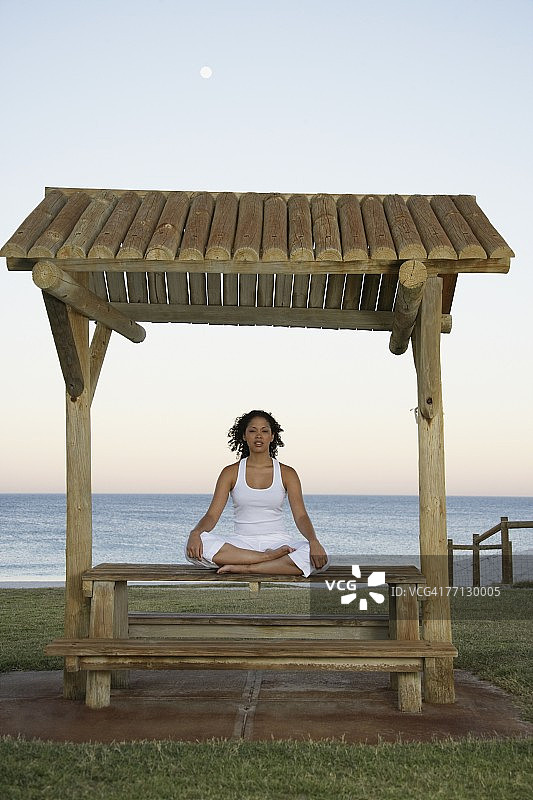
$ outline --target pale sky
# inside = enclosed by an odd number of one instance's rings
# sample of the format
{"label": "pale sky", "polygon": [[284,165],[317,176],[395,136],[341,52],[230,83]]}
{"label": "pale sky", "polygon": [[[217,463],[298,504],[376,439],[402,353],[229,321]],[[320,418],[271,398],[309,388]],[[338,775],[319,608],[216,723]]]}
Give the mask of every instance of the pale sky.
{"label": "pale sky", "polygon": [[[0,238],[2,245],[43,195],[45,186],[280,192],[472,194],[517,254],[508,275],[459,276],[453,308],[453,332],[442,340],[448,494],[533,495],[532,374],[533,220],[532,1],[487,2],[468,0],[284,2],[190,2],[119,0],[80,2],[0,0],[2,36]],[[256,406],[271,411],[285,430],[280,460],[297,468],[305,493],[413,494],[417,492],[416,382],[411,352],[399,357],[388,352],[388,333],[148,324],[146,341],[137,345],[113,334],[93,406],[93,489],[97,492],[211,492],[220,469],[235,458],[227,448],[227,432],[236,417]],[[4,379],[0,402],[0,492],[64,492],[64,386],[41,297],[29,273],[8,273],[2,258],[0,273],[1,368]],[[199,74],[205,65],[213,71],[209,80]]]}

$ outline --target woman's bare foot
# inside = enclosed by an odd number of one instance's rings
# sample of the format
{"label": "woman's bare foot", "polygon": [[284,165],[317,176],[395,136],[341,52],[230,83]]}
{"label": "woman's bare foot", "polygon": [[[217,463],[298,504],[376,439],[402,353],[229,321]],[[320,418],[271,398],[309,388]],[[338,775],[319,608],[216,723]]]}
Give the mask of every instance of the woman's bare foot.
{"label": "woman's bare foot", "polygon": [[226,564],[221,567],[217,570],[217,574],[230,573],[245,573],[250,571],[250,565],[243,564],[235,565]]}
{"label": "woman's bare foot", "polygon": [[284,545],[274,549],[268,548],[263,552],[267,556],[263,561],[272,560],[284,556],[291,552],[293,552],[296,548]]}

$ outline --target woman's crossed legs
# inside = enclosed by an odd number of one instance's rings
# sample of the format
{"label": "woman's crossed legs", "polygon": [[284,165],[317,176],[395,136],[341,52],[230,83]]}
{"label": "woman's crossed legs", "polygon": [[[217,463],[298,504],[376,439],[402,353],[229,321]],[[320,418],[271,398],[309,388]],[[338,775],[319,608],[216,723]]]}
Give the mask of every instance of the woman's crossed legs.
{"label": "woman's crossed legs", "polygon": [[287,554],[296,550],[286,544],[277,548],[259,551],[237,547],[226,542],[212,558],[213,562],[221,567],[216,572],[220,574],[229,572],[238,573],[269,574],[302,574],[302,571]]}

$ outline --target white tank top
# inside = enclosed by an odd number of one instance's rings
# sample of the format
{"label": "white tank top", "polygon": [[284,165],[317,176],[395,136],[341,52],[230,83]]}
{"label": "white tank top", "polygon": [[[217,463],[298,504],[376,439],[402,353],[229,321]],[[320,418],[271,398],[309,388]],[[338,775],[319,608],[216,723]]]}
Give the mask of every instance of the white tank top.
{"label": "white tank top", "polygon": [[246,481],[246,470],[247,458],[242,458],[239,464],[237,481],[231,493],[234,509],[234,524],[235,534],[260,538],[273,534],[286,533],[282,510],[286,492],[282,482],[280,464],[276,459],[272,459],[273,465],[273,481],[270,487],[263,489],[255,489],[249,486]]}

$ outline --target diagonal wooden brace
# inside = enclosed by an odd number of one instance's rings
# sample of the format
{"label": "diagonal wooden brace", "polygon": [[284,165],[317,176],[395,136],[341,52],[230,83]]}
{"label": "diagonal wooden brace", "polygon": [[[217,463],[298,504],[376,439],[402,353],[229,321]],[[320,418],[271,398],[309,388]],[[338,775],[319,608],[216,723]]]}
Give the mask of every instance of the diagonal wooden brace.
{"label": "diagonal wooden brace", "polygon": [[90,377],[91,381],[89,397],[89,401],[92,402],[105,356],[112,332],[109,328],[98,322],[94,332],[90,347]]}
{"label": "diagonal wooden brace", "polygon": [[61,368],[68,394],[74,399],[80,396],[84,388],[83,375],[72,329],[66,305],[55,297],[43,291],[43,297]]}

